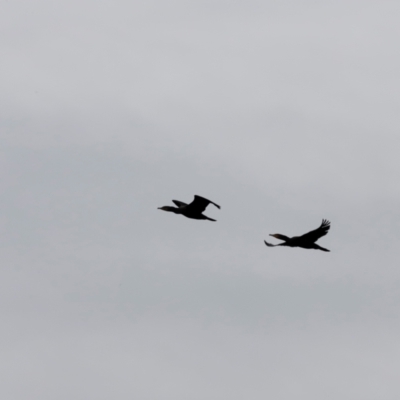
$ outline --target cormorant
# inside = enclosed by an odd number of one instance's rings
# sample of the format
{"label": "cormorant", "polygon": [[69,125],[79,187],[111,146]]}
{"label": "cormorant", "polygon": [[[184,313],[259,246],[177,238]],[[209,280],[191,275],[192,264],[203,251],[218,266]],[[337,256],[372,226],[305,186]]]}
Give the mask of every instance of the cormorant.
{"label": "cormorant", "polygon": [[172,200],[178,207],[167,206],[159,207],[160,210],[169,211],[174,213],[183,215],[188,218],[195,219],[204,220],[217,221],[202,214],[210,203],[214,205],[220,210],[220,206],[215,203],[200,196],[196,195],[195,194],[193,202],[189,204],[176,200]]}
{"label": "cormorant", "polygon": [[273,234],[269,235],[284,241],[285,242],[275,245],[269,243],[264,240],[265,244],[270,247],[280,246],[299,247],[307,249],[317,249],[328,252],[331,251],[316,244],[315,243],[319,238],[327,234],[330,227],[330,221],[323,219],[320,227],[301,236],[295,237],[290,238],[284,235],[278,234]]}

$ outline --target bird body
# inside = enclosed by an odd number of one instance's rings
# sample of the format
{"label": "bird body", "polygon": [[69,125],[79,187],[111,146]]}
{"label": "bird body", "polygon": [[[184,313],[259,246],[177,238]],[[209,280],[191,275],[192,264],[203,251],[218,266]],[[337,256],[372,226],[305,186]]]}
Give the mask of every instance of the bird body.
{"label": "bird body", "polygon": [[208,205],[211,204],[215,205],[216,207],[220,209],[220,206],[213,202],[200,196],[196,195],[195,194],[193,202],[189,204],[176,200],[172,200],[177,207],[167,206],[160,207],[159,209],[177,214],[180,214],[188,218],[200,220],[204,220],[217,221],[204,215],[203,213]]}
{"label": "bird body", "polygon": [[269,243],[264,240],[265,244],[270,247],[281,246],[295,247],[299,247],[307,249],[317,249],[328,252],[331,251],[320,246],[315,243],[319,238],[327,234],[330,228],[330,221],[323,219],[320,227],[303,235],[290,238],[284,235],[278,234],[271,234],[271,236],[284,241],[285,242],[275,245]]}

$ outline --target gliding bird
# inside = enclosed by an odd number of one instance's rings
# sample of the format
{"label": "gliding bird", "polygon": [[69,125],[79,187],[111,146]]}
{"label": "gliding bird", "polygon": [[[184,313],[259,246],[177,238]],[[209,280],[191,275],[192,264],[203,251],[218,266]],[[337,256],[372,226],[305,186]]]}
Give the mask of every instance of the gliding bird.
{"label": "gliding bird", "polygon": [[299,247],[307,249],[317,249],[328,252],[331,251],[320,246],[315,243],[318,239],[327,234],[330,228],[330,223],[327,219],[323,219],[320,227],[301,236],[295,237],[290,238],[284,235],[278,234],[273,234],[269,235],[284,241],[283,243],[278,244],[274,245],[269,243],[264,240],[265,244],[270,247],[280,246]]}
{"label": "gliding bird", "polygon": [[158,209],[175,213],[176,214],[180,214],[188,218],[202,220],[217,221],[202,214],[210,203],[220,209],[221,207],[215,203],[200,196],[196,195],[195,194],[193,202],[189,204],[176,200],[172,200],[177,207],[167,206],[159,207]]}

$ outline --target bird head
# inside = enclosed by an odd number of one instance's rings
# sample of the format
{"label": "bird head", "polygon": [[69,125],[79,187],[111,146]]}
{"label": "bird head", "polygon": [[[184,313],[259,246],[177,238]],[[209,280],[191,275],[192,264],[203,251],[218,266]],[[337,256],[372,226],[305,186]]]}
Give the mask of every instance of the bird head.
{"label": "bird head", "polygon": [[171,211],[175,208],[174,207],[168,206],[165,206],[157,208],[164,211]]}
{"label": "bird head", "polygon": [[285,241],[289,239],[287,236],[280,234],[270,234],[270,236],[274,237],[281,240],[285,240]]}

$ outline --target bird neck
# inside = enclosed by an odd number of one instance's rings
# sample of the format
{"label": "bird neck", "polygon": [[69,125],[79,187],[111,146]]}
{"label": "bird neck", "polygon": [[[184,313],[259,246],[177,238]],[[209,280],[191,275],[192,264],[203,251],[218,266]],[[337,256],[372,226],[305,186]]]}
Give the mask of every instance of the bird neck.
{"label": "bird neck", "polygon": [[172,212],[178,214],[180,213],[180,209],[172,206],[166,206],[162,208],[164,209],[162,210]]}
{"label": "bird neck", "polygon": [[286,242],[286,241],[290,240],[290,238],[284,235],[280,234],[274,234],[276,235],[272,235],[276,238],[282,240]]}

